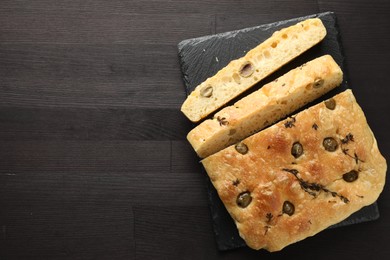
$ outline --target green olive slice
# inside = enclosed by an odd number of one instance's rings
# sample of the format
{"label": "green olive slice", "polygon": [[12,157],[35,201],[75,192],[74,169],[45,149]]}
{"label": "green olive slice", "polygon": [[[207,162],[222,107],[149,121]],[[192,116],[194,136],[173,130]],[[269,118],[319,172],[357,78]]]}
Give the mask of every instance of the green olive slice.
{"label": "green olive slice", "polygon": [[245,154],[249,151],[248,150],[247,144],[246,146],[245,144],[241,142],[235,145],[235,147],[236,151],[239,152],[239,153],[244,155]]}
{"label": "green olive slice", "polygon": [[326,107],[331,110],[334,110],[336,106],[336,101],[332,98],[329,99],[324,102]]}
{"label": "green olive slice", "polygon": [[239,71],[239,73],[242,77],[246,78],[252,75],[254,71],[254,67],[252,63],[248,61],[244,63],[241,67]]}
{"label": "green olive slice", "polygon": [[323,145],[325,149],[326,150],[330,152],[333,152],[337,150],[338,146],[338,144],[336,140],[332,137],[326,137],[328,138],[324,138],[323,143]]}
{"label": "green olive slice", "polygon": [[324,80],[320,78],[317,78],[314,82],[313,86],[315,87],[313,88],[319,88],[323,86],[324,82]]}
{"label": "green olive slice", "polygon": [[299,142],[295,142],[292,147],[291,152],[292,155],[296,158],[300,157],[303,153],[303,147]]}
{"label": "green olive slice", "polygon": [[295,211],[295,207],[294,204],[289,201],[285,201],[283,204],[283,210],[282,208],[283,213],[287,214],[287,215],[291,216],[293,215]]}
{"label": "green olive slice", "polygon": [[349,182],[353,182],[357,180],[359,175],[359,173],[355,170],[351,170],[351,171],[344,174],[343,173],[343,177],[344,181]]}
{"label": "green olive slice", "polygon": [[236,201],[237,205],[242,208],[246,208],[251,202],[252,200],[252,196],[251,198],[250,192],[246,191],[239,194]]}
{"label": "green olive slice", "polygon": [[204,87],[202,90],[201,88],[200,94],[201,96],[206,97],[208,98],[212,96],[213,92],[213,87],[211,86],[208,86]]}

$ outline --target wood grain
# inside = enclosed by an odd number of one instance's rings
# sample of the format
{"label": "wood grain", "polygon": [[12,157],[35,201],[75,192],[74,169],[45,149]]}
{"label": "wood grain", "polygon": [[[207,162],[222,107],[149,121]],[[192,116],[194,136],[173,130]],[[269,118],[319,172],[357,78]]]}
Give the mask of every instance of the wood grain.
{"label": "wood grain", "polygon": [[[108,108],[104,109],[99,107],[82,109],[73,107],[71,108],[52,107],[48,108],[6,107],[0,107],[0,140],[93,140],[97,141],[102,140],[155,140],[159,141],[178,140],[184,140],[192,125],[184,118],[178,109],[165,109],[139,108],[135,109],[127,108]],[[164,114],[164,120],[160,119],[162,114]],[[127,149],[132,153],[132,147]]]}
{"label": "wood grain", "polygon": [[5,174],[9,173],[14,174],[39,171],[49,173],[53,171],[80,172],[84,171],[102,173],[109,171],[139,171],[143,170],[169,172],[170,167],[171,141],[66,141],[62,140],[54,141],[26,141],[2,141],[0,153],[0,171]]}
{"label": "wood grain", "polygon": [[248,27],[323,11],[334,11],[338,17],[352,87],[365,112],[385,157],[390,158],[390,141],[385,130],[390,127],[386,114],[389,109],[389,91],[386,85],[389,55],[387,50],[390,24],[389,20],[390,2],[383,0],[373,3],[367,0],[341,1],[304,0],[292,1],[177,0],[103,1],[2,0],[0,7],[0,259],[239,259],[262,259],[295,257],[301,259],[376,258],[387,259],[390,255],[387,239],[390,213],[388,202],[390,194],[386,188],[378,202],[382,217],[378,221],[327,231],[275,254],[243,248],[223,253],[217,251],[207,201],[206,176],[202,173],[198,159],[184,137],[193,126],[178,110],[186,97],[179,67],[177,44],[184,39]]}
{"label": "wood grain", "polygon": [[180,75],[180,70],[177,69],[178,63],[176,46],[160,44],[71,44],[19,44],[0,44],[0,58],[2,65],[0,69],[2,100],[0,106],[10,106],[14,104],[27,107],[74,107],[78,108],[103,107],[128,107],[178,108],[186,97]]}
{"label": "wood grain", "polygon": [[[217,252],[207,245],[211,244],[215,245],[213,234],[203,231],[207,230],[199,227],[206,227],[211,228],[211,221],[207,207],[196,207],[192,206],[182,207],[155,207],[151,208],[147,207],[138,206],[133,210],[136,217],[135,226],[135,236],[140,238],[137,240],[136,249],[137,255],[140,259],[145,255],[149,259],[205,259],[217,256]],[[194,229],[198,229],[199,232],[193,232]],[[182,237],[187,237],[187,239],[182,239]],[[196,256],[193,253],[198,252]]]}
{"label": "wood grain", "polygon": [[[298,9],[293,12],[288,11],[286,12],[275,12],[269,11],[276,7],[274,1],[270,1],[266,3],[266,4],[264,9],[259,10],[255,13],[245,13],[238,15],[232,15],[229,13],[221,13],[217,14],[216,19],[216,33],[231,31],[240,29],[244,28],[257,26],[263,24],[273,23],[282,20],[286,20],[294,18],[311,14],[319,13],[318,5],[317,5],[316,1],[307,1],[305,5]],[[243,28],[243,23],[245,25]]]}
{"label": "wood grain", "polygon": [[[58,9],[54,10],[43,10],[25,9],[23,8],[14,13],[11,18],[7,9],[0,13],[0,24],[4,24],[0,30],[2,43],[39,43],[62,44],[112,44],[135,43],[150,44],[158,42],[164,44],[175,44],[182,39],[194,36],[200,36],[204,34],[212,34],[214,19],[210,19],[210,15],[196,14],[177,14],[173,17],[167,14],[140,14],[126,13],[84,12],[77,10]],[[157,28],[171,28],[172,29],[163,31]]]}

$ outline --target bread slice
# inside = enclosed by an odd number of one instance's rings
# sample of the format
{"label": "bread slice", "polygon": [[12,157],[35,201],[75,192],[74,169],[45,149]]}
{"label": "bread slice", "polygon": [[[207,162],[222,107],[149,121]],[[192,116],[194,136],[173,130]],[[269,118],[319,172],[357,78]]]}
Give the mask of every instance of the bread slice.
{"label": "bread slice", "polygon": [[232,61],[215,75],[209,78],[198,86],[195,89],[187,98],[180,109],[191,121],[196,122],[209,115],[246,90],[313,46],[320,42],[326,36],[326,30],[321,20],[317,18],[313,18],[300,22],[297,24],[276,32],[268,39],[250,51],[242,58]]}
{"label": "bread slice", "polygon": [[291,113],[297,109],[321,96],[342,83],[343,74],[340,68],[330,55],[326,55],[309,62],[287,73],[237,102],[232,106],[227,107],[216,113],[213,119],[206,120],[189,132],[187,138],[200,158],[204,158],[218,151],[247,137]]}
{"label": "bread slice", "polygon": [[367,205],[372,204],[379,196],[384,186],[387,166],[386,161],[378,149],[376,140],[367,123],[362,110],[356,102],[351,90],[347,90],[328,100],[303,111],[260,132],[201,161],[221,199],[237,225],[240,234],[249,247],[256,249],[264,248],[270,251],[277,251],[288,245],[313,235],[330,226],[343,220],[356,211]]}

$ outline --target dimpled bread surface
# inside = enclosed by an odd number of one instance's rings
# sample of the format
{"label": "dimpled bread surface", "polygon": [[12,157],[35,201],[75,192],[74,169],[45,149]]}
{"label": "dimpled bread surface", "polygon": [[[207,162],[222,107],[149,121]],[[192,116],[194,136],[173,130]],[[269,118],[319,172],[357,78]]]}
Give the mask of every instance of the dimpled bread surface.
{"label": "dimpled bread surface", "polygon": [[376,140],[367,123],[366,119],[351,90],[347,90],[324,102],[320,103],[245,139],[240,142],[204,159],[202,163],[226,208],[236,223],[240,235],[250,248],[259,249],[263,248],[269,251],[278,251],[288,245],[314,235],[324,229],[343,220],[363,207],[372,204],[377,199],[384,187],[387,165],[378,148]]}

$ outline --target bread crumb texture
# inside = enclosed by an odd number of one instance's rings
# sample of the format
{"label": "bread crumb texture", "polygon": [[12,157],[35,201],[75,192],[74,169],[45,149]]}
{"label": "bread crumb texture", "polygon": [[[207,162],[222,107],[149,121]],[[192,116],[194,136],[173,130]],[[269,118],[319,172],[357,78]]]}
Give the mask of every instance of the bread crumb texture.
{"label": "bread crumb texture", "polygon": [[187,138],[200,158],[204,158],[233,144],[257,132],[319,97],[341,84],[343,78],[343,74],[339,66],[330,55],[324,55],[298,67],[290,71],[272,82],[268,83],[258,90],[236,102],[234,105],[226,107],[214,115],[214,118],[206,120],[189,132]]}
{"label": "bread crumb texture", "polygon": [[326,30],[322,22],[319,18],[312,18],[275,32],[271,37],[247,53],[244,57],[232,61],[215,75],[209,78],[199,85],[195,89],[187,98],[182,105],[181,110],[191,121],[197,122],[215,111],[237,96],[245,91],[290,61],[321,41],[326,36]]}

